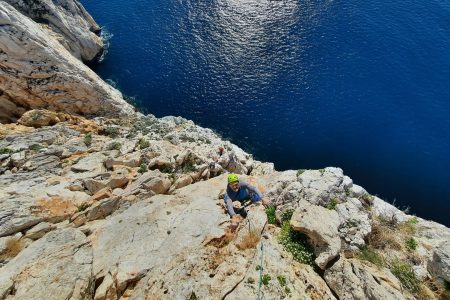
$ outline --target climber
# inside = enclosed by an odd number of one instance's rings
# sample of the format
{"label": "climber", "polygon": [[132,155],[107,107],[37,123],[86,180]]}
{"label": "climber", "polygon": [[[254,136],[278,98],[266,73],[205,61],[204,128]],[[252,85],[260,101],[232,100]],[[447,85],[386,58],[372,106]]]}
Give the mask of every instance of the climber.
{"label": "climber", "polygon": [[[242,180],[240,180],[236,174],[228,174],[228,182],[226,190],[224,197],[224,201],[231,219],[231,226],[236,228],[239,222],[239,218],[237,214],[241,215],[244,218],[246,218],[247,214],[244,204],[246,200],[251,200],[252,203],[258,203],[267,206],[270,202],[266,199],[264,199],[262,194],[256,187],[249,184]],[[242,207],[238,208],[233,207],[232,201],[239,201]]]}

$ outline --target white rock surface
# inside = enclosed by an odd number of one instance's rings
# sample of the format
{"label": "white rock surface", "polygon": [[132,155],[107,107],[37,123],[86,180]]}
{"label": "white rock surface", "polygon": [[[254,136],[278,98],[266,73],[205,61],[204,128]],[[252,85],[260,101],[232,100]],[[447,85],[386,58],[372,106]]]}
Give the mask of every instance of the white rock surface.
{"label": "white rock surface", "polygon": [[388,299],[405,299],[405,297],[401,292],[401,288],[399,280],[387,270],[382,271],[372,267],[362,264],[359,260],[342,258],[329,269],[325,271],[324,277],[329,286],[338,296],[342,300]]}
{"label": "white rock surface", "polygon": [[[12,103],[18,107],[29,108],[42,108],[89,115],[121,116],[134,114],[134,108],[123,100],[121,93],[104,82],[91,70],[69,52],[40,25],[22,14],[5,1],[1,1],[0,10],[0,63],[2,67],[0,74],[2,78],[0,82],[0,106],[1,110],[9,111],[8,106]],[[14,120],[14,114],[9,119]],[[66,25],[71,28],[71,23]]]}
{"label": "white rock surface", "polygon": [[322,269],[325,269],[330,261],[337,257],[341,248],[341,242],[338,231],[339,223],[339,217],[336,211],[327,209],[323,207],[312,204],[305,200],[301,200],[291,219],[290,223],[293,229],[299,232],[306,234],[310,239],[314,248],[317,257],[315,260],[316,264]]}
{"label": "white rock surface", "polygon": [[[28,247],[1,269],[0,276],[0,298],[27,299],[33,298],[37,300],[66,299],[84,299],[89,298],[93,288],[92,267],[92,250],[83,233],[78,230],[70,229],[57,230],[50,232],[46,236],[35,242]],[[9,296],[12,292],[13,297]]]}

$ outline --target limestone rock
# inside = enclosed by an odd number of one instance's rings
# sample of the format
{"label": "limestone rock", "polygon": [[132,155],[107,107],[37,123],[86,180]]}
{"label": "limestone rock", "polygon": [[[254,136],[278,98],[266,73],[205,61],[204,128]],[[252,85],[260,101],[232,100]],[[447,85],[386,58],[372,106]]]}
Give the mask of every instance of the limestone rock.
{"label": "limestone rock", "polygon": [[189,175],[183,175],[177,179],[174,183],[171,189],[171,191],[176,189],[184,187],[192,183],[193,181],[192,177]]}
{"label": "limestone rock", "polygon": [[[70,53],[53,37],[37,23],[26,17],[9,4],[3,1],[0,7],[0,62],[2,66],[0,86],[0,107],[4,107],[6,103],[13,103],[17,106],[27,108],[47,108],[52,110],[89,115],[95,114],[108,116],[131,115],[135,112],[129,104],[125,102],[119,92],[101,80],[96,74]],[[66,7],[75,6],[82,7],[70,1]],[[16,119],[17,115],[12,115],[10,119]],[[76,15],[71,19],[77,19]],[[66,24],[71,28],[72,24]],[[51,20],[57,22],[56,18]]]}
{"label": "limestone rock", "polygon": [[315,261],[318,266],[322,269],[326,269],[328,262],[338,256],[341,248],[341,242],[338,231],[339,221],[339,217],[336,211],[327,209],[320,206],[314,205],[305,200],[301,200],[291,219],[291,225],[293,229],[307,235],[310,239],[314,248],[317,257]]}
{"label": "limestone rock", "polygon": [[46,222],[42,222],[32,228],[26,232],[25,237],[25,238],[29,238],[34,240],[38,239],[42,237],[48,232],[52,231],[52,230],[56,229],[56,226],[54,224]]}
{"label": "limestone rock", "polygon": [[71,0],[56,0],[58,1],[42,0],[34,1],[30,3],[25,1],[17,0],[5,0],[23,14],[29,17],[39,23],[46,24],[45,28],[48,28],[61,44],[77,58],[84,61],[91,61],[96,59],[103,51],[103,43],[101,39],[97,34],[100,32],[100,28],[79,2]]}
{"label": "limestone rock", "polygon": [[433,257],[431,262],[429,262],[428,267],[429,271],[439,277],[450,283],[450,241],[448,240],[440,245],[434,249]]}
{"label": "limestone rock", "polygon": [[359,260],[342,258],[329,269],[325,271],[324,278],[332,290],[338,295],[339,299],[346,300],[385,299],[406,299],[401,292],[401,285],[397,278],[393,275],[387,269],[381,270],[364,265]]}
{"label": "limestone rock", "polygon": [[68,229],[56,230],[49,233],[39,240],[35,242],[21,252],[5,266],[0,273],[0,297],[5,298],[14,288],[14,299],[30,299],[30,294],[35,299],[82,299],[89,298],[93,288],[93,280],[91,276],[92,268],[92,249],[87,243],[84,235],[78,229]]}
{"label": "limestone rock", "polygon": [[339,233],[342,239],[346,241],[350,246],[352,250],[357,250],[365,245],[365,239],[371,231],[371,224],[369,219],[368,212],[364,208],[362,204],[358,199],[354,198],[350,198],[349,200],[336,206],[336,210],[339,216],[340,224],[339,229]]}
{"label": "limestone rock", "polygon": [[139,193],[140,190],[152,191],[156,193],[163,193],[167,192],[170,187],[171,182],[166,175],[162,173],[158,170],[154,170],[146,173],[137,178],[137,180],[128,185],[124,190],[122,194],[123,198],[128,195],[133,195]]}
{"label": "limestone rock", "polygon": [[346,188],[348,188],[347,184],[344,180],[344,177],[342,169],[329,167],[322,170],[305,170],[299,177],[299,181],[302,186],[302,190],[301,197],[316,205],[326,206],[333,199],[343,200],[346,196]]}

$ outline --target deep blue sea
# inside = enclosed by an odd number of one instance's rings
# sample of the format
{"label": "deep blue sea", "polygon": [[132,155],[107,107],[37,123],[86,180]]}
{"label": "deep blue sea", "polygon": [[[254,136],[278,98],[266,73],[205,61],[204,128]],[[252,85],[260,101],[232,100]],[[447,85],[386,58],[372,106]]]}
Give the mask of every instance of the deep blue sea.
{"label": "deep blue sea", "polygon": [[150,1],[124,0],[81,0],[86,8],[111,37],[107,55],[95,69],[102,78],[112,80],[124,94],[135,98],[140,107],[157,116],[179,115],[193,120],[200,125],[212,128],[253,154],[257,159],[274,162],[278,170],[337,166],[371,193],[402,207],[409,206],[412,213],[450,225],[450,0],[363,1],[235,0],[154,0]]}

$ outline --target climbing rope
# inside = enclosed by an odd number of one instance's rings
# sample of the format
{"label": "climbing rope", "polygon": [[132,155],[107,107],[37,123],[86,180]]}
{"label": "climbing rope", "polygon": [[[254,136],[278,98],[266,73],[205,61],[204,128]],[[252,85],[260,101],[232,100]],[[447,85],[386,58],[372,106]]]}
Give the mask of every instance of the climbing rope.
{"label": "climbing rope", "polygon": [[258,291],[257,296],[257,300],[261,300],[260,294],[262,283],[263,264],[263,257],[264,251],[263,242],[261,242],[261,248],[260,246],[261,253],[260,270],[259,278]]}

